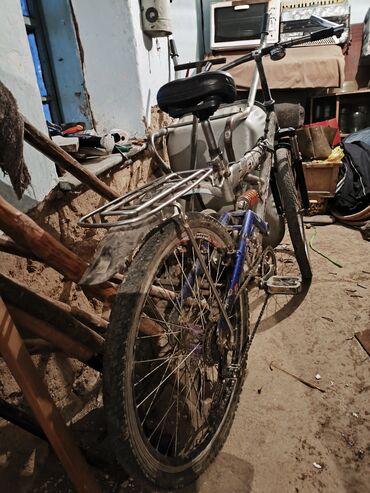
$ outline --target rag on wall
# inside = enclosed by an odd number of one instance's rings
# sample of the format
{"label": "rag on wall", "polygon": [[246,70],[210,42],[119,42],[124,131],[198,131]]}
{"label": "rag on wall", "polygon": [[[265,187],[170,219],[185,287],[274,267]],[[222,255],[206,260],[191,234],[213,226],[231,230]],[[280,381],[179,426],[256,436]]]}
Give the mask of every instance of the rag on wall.
{"label": "rag on wall", "polygon": [[16,102],[12,94],[0,80],[0,169],[9,176],[12,186],[19,200],[22,197],[23,193],[32,181],[23,157],[23,147],[24,127],[23,120],[18,111]]}

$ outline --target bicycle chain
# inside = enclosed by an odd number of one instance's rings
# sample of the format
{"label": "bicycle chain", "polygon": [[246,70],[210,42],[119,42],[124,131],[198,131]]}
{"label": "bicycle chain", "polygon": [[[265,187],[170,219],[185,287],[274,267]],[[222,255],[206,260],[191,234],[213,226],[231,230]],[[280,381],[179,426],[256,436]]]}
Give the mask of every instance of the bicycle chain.
{"label": "bicycle chain", "polygon": [[[268,301],[271,295],[266,293],[265,299],[263,305],[256,321],[253,329],[246,345],[242,350],[242,358],[247,357],[250,348],[260,323],[265,309]],[[243,283],[240,291],[246,289],[248,285],[256,270],[262,261],[262,260],[266,253],[270,249],[266,248],[261,254],[255,262],[250,271],[246,279]]]}
{"label": "bicycle chain", "polygon": [[248,356],[248,353],[256,333],[262,318],[265,309],[268,301],[270,297],[270,294],[266,293],[265,299],[259,315],[256,321],[252,332],[245,347],[244,349],[243,347],[243,358]]}

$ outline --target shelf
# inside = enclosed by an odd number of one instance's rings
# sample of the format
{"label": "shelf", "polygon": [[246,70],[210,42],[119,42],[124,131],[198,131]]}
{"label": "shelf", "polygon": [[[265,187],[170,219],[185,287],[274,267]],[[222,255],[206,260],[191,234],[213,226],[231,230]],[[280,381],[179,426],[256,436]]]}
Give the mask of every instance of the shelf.
{"label": "shelf", "polygon": [[317,99],[334,97],[338,97],[352,95],[357,95],[368,94],[370,93],[370,89],[360,89],[356,91],[340,92],[335,92],[323,94],[321,95],[313,96],[313,99]]}
{"label": "shelf", "polygon": [[[348,130],[359,126],[359,122],[352,121],[357,110],[363,113],[361,121],[361,126],[368,123],[370,119],[370,89],[365,88],[356,91],[340,92],[311,97],[311,106],[310,123],[327,120],[333,118],[337,119],[339,125],[340,137],[343,139],[349,135]],[[359,119],[361,115],[357,115]]]}

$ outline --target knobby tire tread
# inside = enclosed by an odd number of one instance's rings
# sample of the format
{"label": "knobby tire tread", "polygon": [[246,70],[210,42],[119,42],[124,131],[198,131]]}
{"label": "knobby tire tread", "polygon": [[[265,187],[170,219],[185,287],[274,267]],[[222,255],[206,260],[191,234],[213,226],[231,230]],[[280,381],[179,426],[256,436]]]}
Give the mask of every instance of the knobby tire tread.
{"label": "knobby tire tread", "polygon": [[[246,372],[246,361],[242,366],[227,420],[224,425],[212,448],[197,471],[187,469],[181,477],[161,472],[157,478],[150,474],[143,463],[132,442],[126,413],[130,412],[125,405],[125,367],[130,356],[128,347],[129,341],[129,331],[136,329],[131,327],[136,315],[136,310],[143,306],[140,301],[137,308],[129,294],[138,293],[146,277],[154,274],[149,271],[151,264],[155,270],[157,264],[155,259],[162,255],[163,248],[172,240],[175,231],[179,236],[180,226],[172,220],[161,226],[145,243],[131,264],[126,274],[125,279],[118,292],[112,311],[110,325],[105,345],[103,381],[105,410],[109,434],[112,440],[117,459],[127,472],[134,477],[165,488],[180,488],[194,481],[214,460],[226,440],[236,412]],[[189,223],[193,229],[209,229],[219,235],[232,250],[233,242],[226,230],[214,218],[197,213],[188,214]],[[247,305],[247,309],[246,334],[249,329],[249,311]]]}
{"label": "knobby tire tread", "polygon": [[[277,174],[277,179],[289,231],[295,254],[301,273],[303,280],[309,281],[312,277],[312,271],[308,254],[307,243],[304,236],[304,231],[301,230],[299,222],[302,220],[300,210],[296,189],[291,169],[291,158],[288,150],[283,148],[277,150],[276,168]],[[305,226],[302,223],[302,228]]]}

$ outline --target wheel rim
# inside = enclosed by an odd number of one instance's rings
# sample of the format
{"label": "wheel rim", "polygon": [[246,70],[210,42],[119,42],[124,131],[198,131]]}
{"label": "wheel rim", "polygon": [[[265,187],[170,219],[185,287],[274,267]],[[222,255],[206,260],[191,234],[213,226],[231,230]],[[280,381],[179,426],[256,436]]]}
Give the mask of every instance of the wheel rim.
{"label": "wheel rim", "polygon": [[[151,291],[143,302],[142,316],[161,329],[161,334],[149,335],[137,331],[131,373],[131,397],[135,410],[135,424],[140,436],[138,447],[164,470],[171,472],[185,470],[191,461],[200,461],[203,455],[207,453],[223,424],[233,397],[235,383],[225,381],[221,376],[223,366],[221,362],[236,363],[242,346],[239,327],[243,319],[242,305],[237,303],[230,317],[234,331],[229,342],[229,349],[221,355],[218,349],[216,333],[220,318],[220,313],[214,296],[189,240],[185,237],[175,242],[162,257],[153,280],[155,294]],[[202,234],[196,234],[197,241],[208,269],[222,299],[226,299],[228,284],[228,258],[218,239]],[[165,294],[168,299],[159,298]]]}

